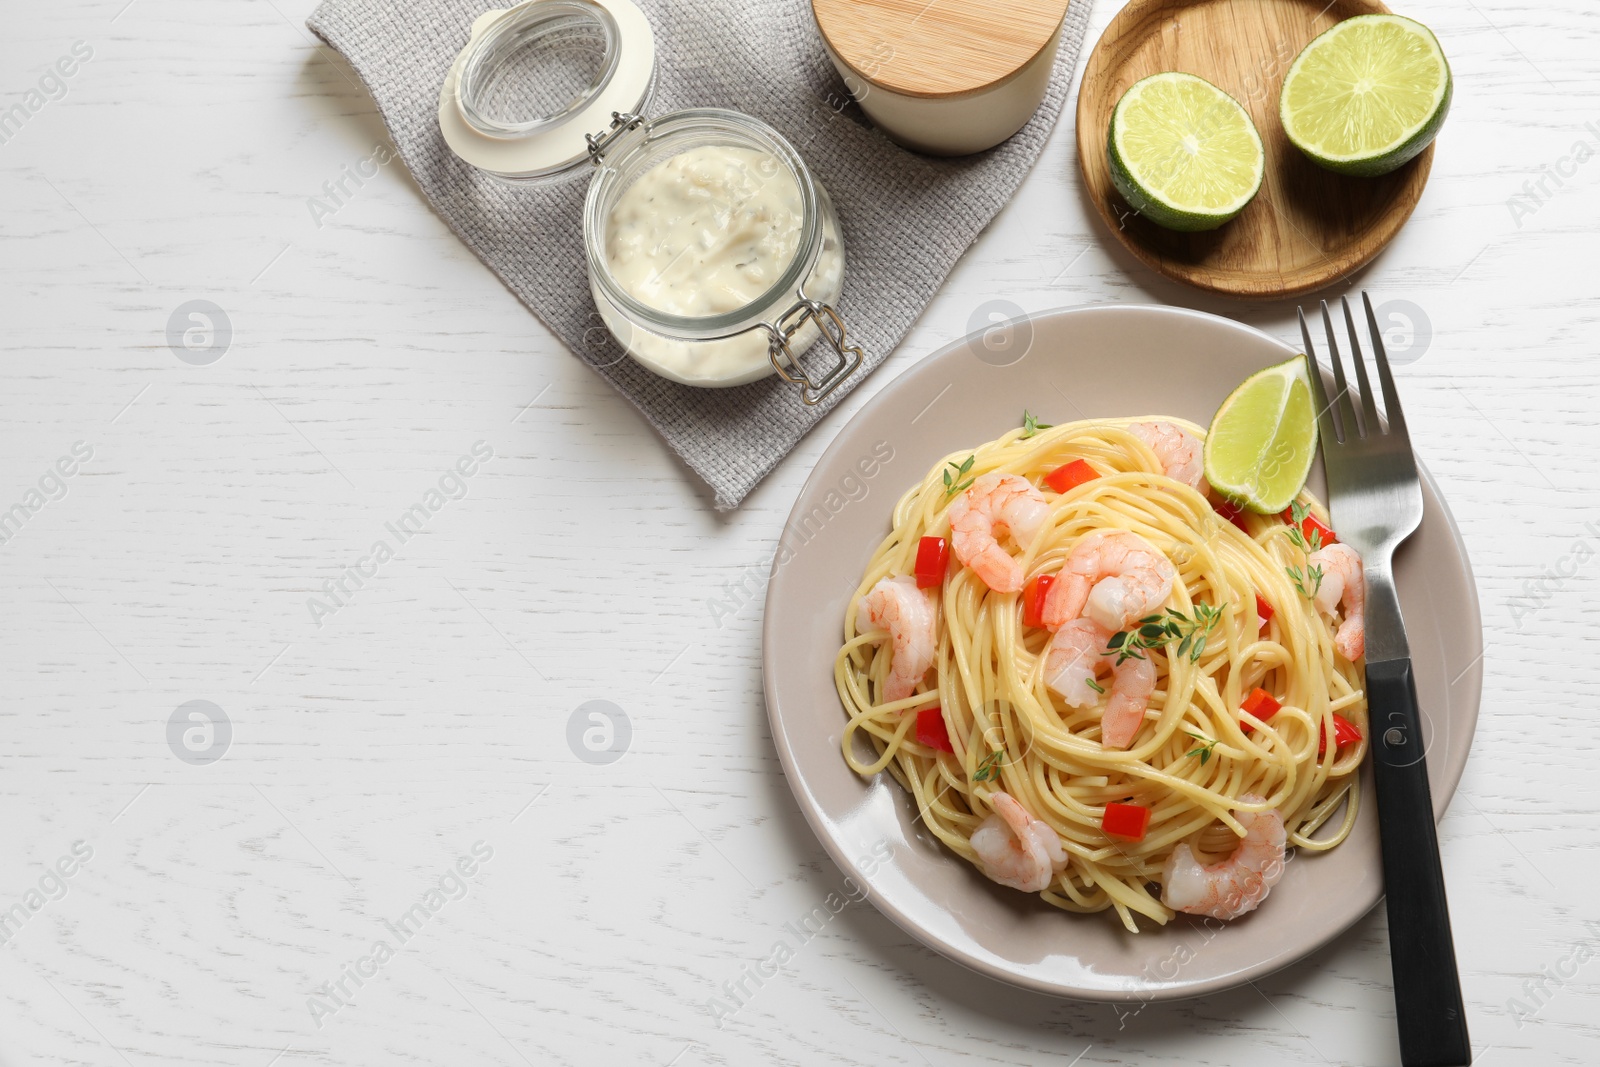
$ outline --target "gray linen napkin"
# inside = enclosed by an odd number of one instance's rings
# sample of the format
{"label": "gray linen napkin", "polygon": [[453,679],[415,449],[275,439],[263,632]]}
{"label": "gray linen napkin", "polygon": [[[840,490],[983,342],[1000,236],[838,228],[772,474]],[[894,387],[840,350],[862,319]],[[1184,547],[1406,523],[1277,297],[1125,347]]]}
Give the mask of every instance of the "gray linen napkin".
{"label": "gray linen napkin", "polygon": [[599,323],[586,278],[581,216],[586,178],[549,187],[509,187],[455,158],[439,132],[436,114],[439,89],[477,14],[510,0],[324,0],[307,25],[351,63],[372,94],[401,157],[435,209],[463,240],[562,341],[637,407],[690,468],[713,488],[717,509],[734,508],[843,394],[886,358],[936,292],[964,250],[1009,199],[1041,151],[1063,107],[1087,22],[1089,0],[1071,2],[1048,96],[1031,123],[1004,144],[979,155],[955,159],[926,158],[898,147],[871,125],[849,97],[824,51],[806,0],[638,0],[656,31],[659,80],[650,114],[697,106],[721,106],[758,116],[790,139],[831,194],[840,216],[846,255],[846,281],[839,306],[853,340],[867,351],[867,365],[823,406],[805,408],[795,387],[773,378],[730,390],[697,389],[665,381],[626,358]]}

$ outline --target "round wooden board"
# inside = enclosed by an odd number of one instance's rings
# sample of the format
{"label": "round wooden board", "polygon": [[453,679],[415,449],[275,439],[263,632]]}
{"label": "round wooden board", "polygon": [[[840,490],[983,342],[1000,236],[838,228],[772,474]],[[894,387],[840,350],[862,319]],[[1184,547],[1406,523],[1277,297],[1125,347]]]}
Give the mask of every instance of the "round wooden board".
{"label": "round wooden board", "polygon": [[[1433,146],[1393,174],[1374,179],[1340,176],[1314,165],[1289,142],[1277,117],[1281,80],[1295,57],[1314,37],[1343,18],[1389,10],[1375,0],[1133,0],[1112,20],[1087,61],[1076,113],[1079,162],[1088,194],[1111,232],[1140,260],[1167,277],[1226,295],[1244,298],[1289,297],[1326,287],[1370,261],[1399,231],[1420,198],[1431,167]],[[1213,232],[1189,234],[1165,230],[1134,213],[1113,187],[1108,167],[1106,137],[1111,113],[1124,91],[1143,77],[1172,69],[1201,76],[1234,96],[1249,112],[1265,142],[1266,179],[1258,196],[1238,217]]]}

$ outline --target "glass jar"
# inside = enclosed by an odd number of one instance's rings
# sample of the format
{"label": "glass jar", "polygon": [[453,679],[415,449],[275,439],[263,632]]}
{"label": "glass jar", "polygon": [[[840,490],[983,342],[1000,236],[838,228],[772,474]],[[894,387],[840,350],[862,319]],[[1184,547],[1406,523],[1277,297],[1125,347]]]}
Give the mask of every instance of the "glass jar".
{"label": "glass jar", "polygon": [[[834,204],[789,141],[766,123],[737,111],[695,107],[645,119],[655,75],[654,39],[647,19],[629,0],[530,0],[516,7],[481,15],[441,89],[439,120],[446,141],[465,162],[509,183],[541,183],[591,175],[582,217],[588,279],[601,320],[631,358],[653,372],[686,385],[717,388],[746,384],[775,373],[800,388],[804,404],[818,404],[861,366],[864,353],[848,341],[836,304],[843,286],[844,248]],[[800,357],[820,340],[830,358],[808,360],[829,365],[810,370]],[[705,244],[703,234],[720,225],[724,242]]]}

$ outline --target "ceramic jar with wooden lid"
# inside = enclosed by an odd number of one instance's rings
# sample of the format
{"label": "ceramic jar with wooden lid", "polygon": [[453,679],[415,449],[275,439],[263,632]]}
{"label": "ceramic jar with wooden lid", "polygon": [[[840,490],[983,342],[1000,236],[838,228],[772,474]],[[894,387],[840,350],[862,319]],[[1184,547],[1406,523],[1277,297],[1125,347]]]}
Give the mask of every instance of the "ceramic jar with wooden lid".
{"label": "ceramic jar with wooden lid", "polygon": [[1069,0],[862,0],[811,0],[826,49],[850,91],[876,125],[896,141],[913,150],[936,155],[964,155],[990,148],[1016,133],[1037,110],[1046,93]]}

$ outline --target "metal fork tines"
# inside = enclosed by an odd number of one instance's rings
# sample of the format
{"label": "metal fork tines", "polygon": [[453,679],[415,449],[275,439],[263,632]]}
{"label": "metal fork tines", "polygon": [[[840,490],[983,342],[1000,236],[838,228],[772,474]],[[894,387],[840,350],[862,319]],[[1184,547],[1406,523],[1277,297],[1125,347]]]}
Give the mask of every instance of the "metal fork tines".
{"label": "metal fork tines", "polygon": [[1327,397],[1303,308],[1298,312],[1319,424],[1330,509],[1336,517],[1340,538],[1361,554],[1367,570],[1367,661],[1404,657],[1409,654],[1394,588],[1392,551],[1419,526],[1423,512],[1421,488],[1407,427],[1370,299],[1362,293],[1384,408],[1380,418],[1348,299],[1342,301],[1360,403],[1359,420],[1327,301],[1322,301],[1321,308],[1337,395]]}
{"label": "metal fork tines", "polygon": [[1457,971],[1427,772],[1422,722],[1392,569],[1393,550],[1419,526],[1424,514],[1421,485],[1405,421],[1370,298],[1363,293],[1369,336],[1385,405],[1380,416],[1348,299],[1342,301],[1358,395],[1352,395],[1328,304],[1320,305],[1336,391],[1330,402],[1302,308],[1299,317],[1318,420],[1332,521],[1340,539],[1363,557],[1366,584],[1365,689],[1394,980],[1397,1022],[1403,1067],[1465,1067],[1472,1059]]}

